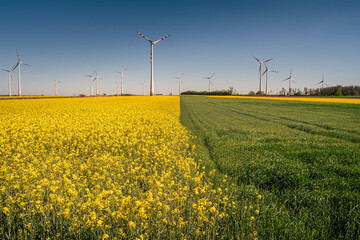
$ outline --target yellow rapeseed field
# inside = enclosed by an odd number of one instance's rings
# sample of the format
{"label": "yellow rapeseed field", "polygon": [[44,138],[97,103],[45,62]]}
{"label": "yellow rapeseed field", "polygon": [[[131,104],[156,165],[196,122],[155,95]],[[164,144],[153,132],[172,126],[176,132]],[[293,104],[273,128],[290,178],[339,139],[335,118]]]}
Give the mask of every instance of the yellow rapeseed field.
{"label": "yellow rapeseed field", "polygon": [[[193,239],[233,238],[230,228],[240,229],[232,220],[243,207],[235,204],[233,198],[229,195],[226,185],[214,187],[207,179],[202,168],[192,158],[192,148],[189,144],[189,135],[179,120],[180,113],[179,96],[159,97],[115,97],[58,99],[0,100],[0,237],[12,239]],[[248,226],[253,226],[259,210],[248,212]],[[255,237],[254,231],[252,227],[250,236]]]}
{"label": "yellow rapeseed field", "polygon": [[216,97],[239,98],[256,99],[275,100],[295,101],[314,102],[336,103],[358,104],[360,104],[360,98],[339,98],[333,97],[335,98],[319,97],[271,97],[251,96],[207,96],[210,97]]}

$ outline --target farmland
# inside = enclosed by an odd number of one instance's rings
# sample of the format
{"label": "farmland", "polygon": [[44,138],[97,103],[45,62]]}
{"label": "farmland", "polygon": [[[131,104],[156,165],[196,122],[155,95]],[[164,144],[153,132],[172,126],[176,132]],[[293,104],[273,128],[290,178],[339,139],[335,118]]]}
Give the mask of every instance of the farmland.
{"label": "farmland", "polygon": [[224,176],[216,188],[205,174],[205,170],[193,159],[193,151],[187,130],[180,124],[180,106],[179,97],[162,97],[113,97],[58,99],[4,100],[0,102],[0,195],[0,239],[162,239],[247,238],[254,239],[256,231],[259,199],[252,195],[253,209],[244,211],[242,205],[237,205]]}
{"label": "farmland", "polygon": [[268,100],[239,98],[195,97],[181,97],[181,122],[190,130],[192,135],[198,136],[192,140],[197,146],[196,154],[206,168],[217,169],[218,174],[212,178],[216,183],[224,175],[229,175],[229,181],[236,184],[238,201],[247,202],[254,192],[259,192],[263,196],[258,231],[259,239],[360,239],[360,105],[354,104],[326,103]]}

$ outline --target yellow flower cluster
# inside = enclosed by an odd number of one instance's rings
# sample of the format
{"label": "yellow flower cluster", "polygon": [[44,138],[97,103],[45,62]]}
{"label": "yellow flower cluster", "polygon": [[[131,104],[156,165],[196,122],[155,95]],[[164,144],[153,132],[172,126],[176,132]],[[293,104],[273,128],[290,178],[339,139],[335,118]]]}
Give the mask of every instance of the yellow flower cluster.
{"label": "yellow flower cluster", "polygon": [[334,98],[328,97],[274,97],[270,96],[266,97],[256,96],[207,96],[209,97],[238,98],[251,99],[255,99],[276,100],[294,101],[315,102],[336,103],[358,104],[360,104],[360,98],[345,98],[347,97],[342,98],[332,97]]}
{"label": "yellow flower cluster", "polygon": [[224,222],[235,210],[235,205],[223,186],[217,186],[216,190],[205,177],[204,172],[191,156],[192,148],[189,144],[189,135],[179,121],[180,111],[179,96],[159,97],[113,97],[58,99],[0,100],[0,236],[16,239],[78,238],[93,239],[194,239],[198,235],[215,238]]}

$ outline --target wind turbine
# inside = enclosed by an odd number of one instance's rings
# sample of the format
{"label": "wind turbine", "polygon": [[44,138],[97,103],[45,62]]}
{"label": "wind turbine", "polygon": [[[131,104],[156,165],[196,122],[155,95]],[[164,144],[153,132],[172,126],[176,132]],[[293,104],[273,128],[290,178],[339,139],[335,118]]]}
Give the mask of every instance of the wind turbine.
{"label": "wind turbine", "polygon": [[253,57],[254,59],[259,62],[260,66],[259,67],[260,83],[259,88],[259,92],[263,91],[262,90],[262,64],[267,62],[273,59],[271,58],[267,60],[260,61],[259,59],[254,56]]}
{"label": "wind turbine", "polygon": [[179,97],[181,94],[181,88],[182,78],[184,74],[183,72],[180,76],[181,77],[176,77],[174,78],[179,79]]}
{"label": "wind turbine", "polygon": [[145,79],[144,82],[143,82],[139,84],[143,86],[143,95],[145,95],[145,88],[146,84],[145,83]]}
{"label": "wind turbine", "polygon": [[210,85],[212,85],[211,77],[212,78],[214,76],[215,72],[209,77],[202,77],[209,80],[209,94],[211,89]]}
{"label": "wind turbine", "polygon": [[22,62],[21,62],[19,54],[17,50],[16,51],[18,59],[17,63],[13,69],[13,70],[17,69],[15,68],[18,67],[18,96],[21,96],[21,85],[20,70],[20,65],[22,64],[30,67],[32,66],[26,63]]}
{"label": "wind turbine", "polygon": [[153,41],[146,37],[142,34],[139,32],[137,32],[137,33],[150,42],[150,53],[151,71],[150,88],[150,96],[153,96],[154,94],[154,85],[153,68],[153,45],[154,45],[159,42],[171,36],[169,35],[164,37],[156,41]]}
{"label": "wind turbine", "polygon": [[15,64],[11,69],[7,70],[3,70],[5,69],[2,70],[8,72],[8,95],[11,96],[11,80],[13,80],[13,78],[11,73],[15,68]]}
{"label": "wind turbine", "polygon": [[98,82],[99,78],[101,80],[104,80],[102,78],[98,77],[97,71],[95,71],[95,76],[94,81],[96,81],[96,97],[98,94]]}
{"label": "wind turbine", "polygon": [[325,83],[325,85],[328,86],[330,85],[326,84],[324,78],[324,72],[322,76],[322,81],[321,81],[315,85],[315,86],[321,83],[322,85],[321,89],[323,89]]}
{"label": "wind turbine", "polygon": [[119,72],[121,71],[114,71],[116,72],[120,74],[121,74],[121,95],[123,95],[123,80],[124,76],[123,73],[127,70],[127,66],[123,71]]}
{"label": "wind turbine", "polygon": [[57,84],[61,82],[59,80],[58,82],[55,78],[54,80],[55,88],[55,96],[57,96]]}
{"label": "wind turbine", "polygon": [[287,78],[281,81],[283,82],[288,80],[289,82],[289,93],[288,91],[289,95],[291,95],[291,91],[290,93],[291,87],[291,82],[292,80],[295,84],[296,83],[292,77],[292,69],[290,72],[290,77]]}
{"label": "wind turbine", "polygon": [[93,75],[94,73],[90,75],[85,75],[85,77],[89,77],[90,79],[90,96],[94,95],[93,94],[93,80],[94,82]]}
{"label": "wind turbine", "polygon": [[278,73],[278,71],[273,70],[269,70],[266,64],[266,61],[264,64],[266,68],[266,69],[262,75],[264,75],[266,72],[266,95],[268,95],[268,72],[273,72]]}

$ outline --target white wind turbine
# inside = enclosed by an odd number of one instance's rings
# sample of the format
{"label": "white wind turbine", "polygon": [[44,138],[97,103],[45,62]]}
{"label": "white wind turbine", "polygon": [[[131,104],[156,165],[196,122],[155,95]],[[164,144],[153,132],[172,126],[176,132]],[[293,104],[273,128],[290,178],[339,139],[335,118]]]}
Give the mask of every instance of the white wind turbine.
{"label": "white wind turbine", "polygon": [[121,71],[114,71],[116,72],[120,74],[121,74],[121,95],[123,95],[123,83],[124,75],[123,75],[126,70],[127,70],[127,66],[123,71],[119,72]]}
{"label": "white wind turbine", "polygon": [[139,84],[143,86],[143,95],[145,95],[145,87],[146,85],[145,80],[141,83]]}
{"label": "white wind turbine", "polygon": [[85,77],[89,77],[90,79],[90,96],[93,96],[93,83],[94,79],[93,76],[94,72],[93,74],[85,75]]}
{"label": "white wind turbine", "polygon": [[21,85],[20,70],[20,65],[22,64],[30,67],[32,66],[26,63],[22,62],[21,62],[18,51],[16,50],[17,55],[18,59],[17,63],[13,69],[13,70],[17,69],[15,68],[18,67],[18,96],[21,96]]}
{"label": "white wind turbine", "polygon": [[150,96],[153,96],[154,94],[154,88],[153,65],[153,45],[171,36],[169,35],[164,37],[156,41],[153,41],[146,37],[142,34],[139,32],[137,32],[137,33],[150,42],[150,53],[151,71],[150,88]]}
{"label": "white wind turbine", "polygon": [[212,86],[212,84],[211,78],[214,76],[215,72],[209,77],[202,77],[209,80],[209,94],[211,90],[211,88],[210,86]]}
{"label": "white wind turbine", "polygon": [[322,81],[321,81],[315,85],[315,86],[321,83],[322,85],[321,89],[323,89],[325,83],[325,85],[328,86],[330,85],[326,84],[324,78],[324,72],[322,76]]}
{"label": "white wind turbine", "polygon": [[287,79],[282,80],[283,82],[288,80],[289,82],[289,89],[288,94],[291,95],[291,82],[292,80],[295,84],[297,82],[293,80],[295,79],[292,78],[292,69],[290,72],[290,77],[286,78]]}
{"label": "white wind turbine", "polygon": [[58,83],[59,83],[61,82],[56,80],[56,79],[52,80],[54,81],[55,89],[55,96],[57,96],[57,87]]}
{"label": "white wind turbine", "polygon": [[98,76],[97,71],[95,71],[95,76],[94,81],[96,81],[96,97],[98,94],[98,82],[99,78],[101,80],[104,80]]}
{"label": "white wind turbine", "polygon": [[179,77],[174,77],[177,79],[179,79],[179,97],[181,94],[181,88],[182,78],[184,74],[183,72]]}
{"label": "white wind turbine", "polygon": [[266,68],[266,69],[262,75],[264,75],[266,72],[266,93],[265,91],[266,95],[268,95],[268,73],[271,72],[278,73],[278,71],[273,70],[269,70],[266,64],[266,61],[264,64]]}
{"label": "white wind turbine", "polygon": [[270,58],[270,59],[261,61],[257,58],[253,56],[254,59],[259,62],[260,66],[259,67],[260,83],[259,88],[259,92],[263,91],[262,90],[262,64],[267,62],[273,59]]}
{"label": "white wind turbine", "polygon": [[11,69],[7,70],[4,69],[2,70],[8,72],[8,96],[11,96],[11,80],[13,80],[13,78],[11,73],[15,68],[15,64]]}

